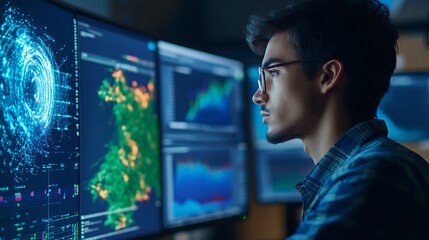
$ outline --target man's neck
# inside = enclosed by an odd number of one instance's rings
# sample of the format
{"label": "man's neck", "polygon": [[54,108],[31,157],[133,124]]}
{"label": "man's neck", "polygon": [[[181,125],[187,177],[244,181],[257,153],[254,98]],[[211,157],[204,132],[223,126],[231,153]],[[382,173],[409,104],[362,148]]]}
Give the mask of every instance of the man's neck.
{"label": "man's neck", "polygon": [[306,136],[302,139],[304,144],[304,149],[307,154],[309,154],[315,164],[319,162],[329,150],[353,125],[347,115],[336,112],[333,114],[325,114],[311,133]]}

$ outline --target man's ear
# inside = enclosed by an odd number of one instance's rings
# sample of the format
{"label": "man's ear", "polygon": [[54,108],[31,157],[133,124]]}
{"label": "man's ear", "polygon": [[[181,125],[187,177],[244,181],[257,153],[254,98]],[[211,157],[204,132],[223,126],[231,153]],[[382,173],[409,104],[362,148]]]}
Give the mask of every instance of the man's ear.
{"label": "man's ear", "polygon": [[344,66],[342,62],[336,59],[333,59],[324,64],[322,68],[322,72],[321,77],[319,81],[320,85],[319,85],[321,93],[325,94],[340,86],[344,81],[345,74],[344,70]]}

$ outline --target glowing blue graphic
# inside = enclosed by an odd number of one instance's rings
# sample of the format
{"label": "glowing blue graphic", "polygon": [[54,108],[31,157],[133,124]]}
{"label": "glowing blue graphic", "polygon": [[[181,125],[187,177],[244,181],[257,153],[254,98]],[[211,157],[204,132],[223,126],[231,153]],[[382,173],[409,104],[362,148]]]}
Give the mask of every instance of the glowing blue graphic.
{"label": "glowing blue graphic", "polygon": [[[56,41],[45,33],[46,29],[40,29],[33,26],[31,17],[23,15],[16,9],[9,7],[4,13],[5,19],[0,28],[0,97],[0,140],[1,146],[0,155],[2,159],[2,164],[8,164],[14,173],[16,182],[23,180],[21,174],[25,172],[35,173],[37,167],[34,162],[36,155],[48,156],[47,147],[52,147],[50,143],[50,130],[67,130],[71,116],[67,114],[67,107],[71,102],[64,100],[71,89],[67,84],[67,80],[71,75],[59,71],[59,67],[67,60],[65,59],[58,65],[55,60],[54,53],[49,46]],[[5,153],[11,156],[6,158]]]}

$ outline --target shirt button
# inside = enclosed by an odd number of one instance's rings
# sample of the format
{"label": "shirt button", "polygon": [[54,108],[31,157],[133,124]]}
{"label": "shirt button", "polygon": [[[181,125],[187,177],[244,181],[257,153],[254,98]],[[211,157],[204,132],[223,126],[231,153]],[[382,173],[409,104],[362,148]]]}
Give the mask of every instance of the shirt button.
{"label": "shirt button", "polygon": [[307,188],[303,182],[301,182],[297,184],[296,183],[295,187],[298,191],[300,194],[301,194],[307,191]]}

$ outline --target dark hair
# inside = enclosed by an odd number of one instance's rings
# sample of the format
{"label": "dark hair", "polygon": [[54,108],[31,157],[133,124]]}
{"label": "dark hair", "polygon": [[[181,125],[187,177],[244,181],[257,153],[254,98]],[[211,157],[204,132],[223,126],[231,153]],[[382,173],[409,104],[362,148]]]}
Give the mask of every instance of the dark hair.
{"label": "dark hair", "polygon": [[391,76],[396,66],[396,60],[398,32],[390,21],[388,8],[376,0],[289,0],[283,9],[260,15],[251,16],[247,26],[247,41],[250,47],[255,53],[263,55],[268,42],[275,33],[287,31],[291,42],[299,58],[319,58],[323,60],[319,62],[305,62],[303,65],[306,75],[311,78],[315,72],[323,66],[324,62],[333,59],[337,59],[343,63],[348,80],[345,96],[345,103],[351,118],[355,123],[375,117],[378,105],[382,97],[388,90]]}

